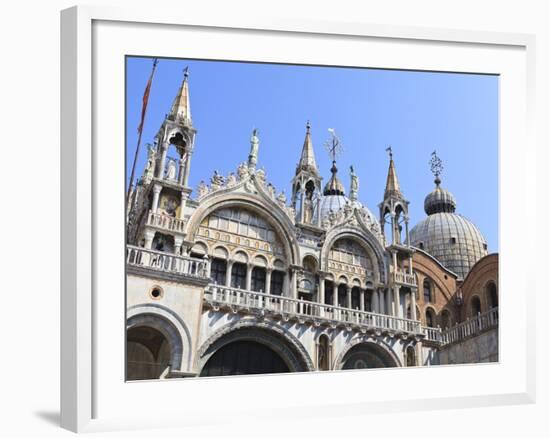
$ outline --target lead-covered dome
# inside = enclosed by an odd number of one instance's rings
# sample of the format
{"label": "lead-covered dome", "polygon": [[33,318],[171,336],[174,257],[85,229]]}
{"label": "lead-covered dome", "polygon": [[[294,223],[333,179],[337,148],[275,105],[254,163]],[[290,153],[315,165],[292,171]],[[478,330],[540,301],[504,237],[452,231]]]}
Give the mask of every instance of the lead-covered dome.
{"label": "lead-covered dome", "polygon": [[410,240],[412,245],[425,251],[437,259],[447,268],[463,279],[478,260],[487,255],[487,242],[479,230],[473,223],[463,216],[455,213],[457,203],[452,193],[440,186],[439,174],[436,174],[436,188],[425,198],[424,207],[428,216],[414,227],[410,232]]}

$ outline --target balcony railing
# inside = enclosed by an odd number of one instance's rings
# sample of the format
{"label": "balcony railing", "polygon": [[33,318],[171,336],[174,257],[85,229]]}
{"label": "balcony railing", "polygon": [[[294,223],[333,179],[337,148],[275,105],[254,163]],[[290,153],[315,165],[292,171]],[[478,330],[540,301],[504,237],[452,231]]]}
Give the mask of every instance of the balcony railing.
{"label": "balcony railing", "polygon": [[420,322],[387,315],[357,310],[301,300],[246,290],[215,285],[211,285],[206,288],[205,295],[205,300],[214,305],[229,305],[245,309],[258,309],[280,314],[294,315],[306,318],[310,317],[319,320],[324,320],[330,323],[346,323],[358,325],[373,329],[389,330],[398,332],[421,333],[421,327]]}
{"label": "balcony railing", "polygon": [[406,285],[417,286],[417,282],[416,277],[414,274],[410,274],[405,271],[399,270],[397,271],[393,271],[391,274],[394,282]]}
{"label": "balcony railing", "polygon": [[438,328],[423,327],[422,329],[425,335],[425,339],[439,343],[443,345],[459,342],[468,338],[476,335],[484,331],[498,326],[498,308],[494,308],[473,318],[463,322],[445,330]]}
{"label": "balcony railing", "polygon": [[136,266],[157,271],[205,279],[210,275],[209,271],[210,265],[208,259],[199,259],[186,256],[176,256],[178,255],[127,245],[127,264],[131,266]]}
{"label": "balcony railing", "polygon": [[149,211],[147,221],[147,225],[156,227],[175,232],[183,233],[185,226],[185,221],[177,218]]}

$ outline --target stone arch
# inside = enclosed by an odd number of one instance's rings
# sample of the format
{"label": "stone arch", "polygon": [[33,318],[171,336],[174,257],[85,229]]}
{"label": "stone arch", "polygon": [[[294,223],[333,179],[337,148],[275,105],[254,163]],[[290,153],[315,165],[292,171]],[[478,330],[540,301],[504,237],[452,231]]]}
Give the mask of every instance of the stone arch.
{"label": "stone arch", "polygon": [[398,367],[403,366],[402,362],[398,355],[386,344],[382,341],[370,338],[366,339],[360,338],[356,338],[349,343],[339,354],[336,358],[334,364],[334,370],[340,370],[344,369],[345,363],[350,357],[350,353],[355,349],[357,350],[362,349],[376,355],[384,365],[386,367]]}
{"label": "stone arch", "polygon": [[173,311],[157,304],[150,303],[137,306],[130,307],[127,312],[127,330],[137,327],[150,327],[158,331],[163,334],[169,343],[171,355],[171,369],[176,370],[191,369],[192,349],[191,336],[189,330],[183,320]]}
{"label": "stone arch", "polygon": [[191,217],[186,226],[186,230],[188,240],[194,241],[198,234],[198,230],[200,225],[203,220],[215,211],[220,209],[234,207],[247,209],[257,214],[267,220],[281,238],[287,260],[289,264],[298,264],[300,259],[299,254],[298,243],[295,234],[293,223],[283,210],[276,203],[262,199],[254,195],[243,193],[227,193],[223,194],[216,194],[203,200]]}
{"label": "stone arch", "polygon": [[328,271],[329,257],[330,250],[338,240],[348,238],[357,242],[367,253],[373,263],[374,273],[374,278],[376,283],[384,283],[386,276],[384,258],[384,250],[374,235],[370,232],[366,230],[361,230],[351,227],[337,227],[327,233],[325,240],[321,249],[320,260],[320,269],[324,271]]}
{"label": "stone arch", "polygon": [[315,367],[308,353],[302,344],[296,337],[280,326],[275,323],[267,321],[258,321],[249,319],[245,319],[227,325],[219,329],[206,340],[202,345],[198,351],[198,369],[200,373],[210,357],[221,348],[229,343],[241,340],[249,340],[258,342],[270,348],[282,358],[291,372],[314,371]]}
{"label": "stone arch", "polygon": [[480,296],[477,293],[472,295],[471,296],[468,302],[468,313],[469,317],[476,317],[478,313],[482,313],[483,311],[483,307],[482,301]]}
{"label": "stone arch", "polygon": [[498,286],[495,280],[491,279],[486,281],[483,287],[485,297],[486,305],[486,309],[489,310],[493,308],[498,307],[498,298],[499,300],[498,291]]}
{"label": "stone arch", "polygon": [[230,252],[228,248],[223,245],[217,244],[214,247],[211,252],[212,257],[216,257],[222,259],[227,260],[229,257]]}

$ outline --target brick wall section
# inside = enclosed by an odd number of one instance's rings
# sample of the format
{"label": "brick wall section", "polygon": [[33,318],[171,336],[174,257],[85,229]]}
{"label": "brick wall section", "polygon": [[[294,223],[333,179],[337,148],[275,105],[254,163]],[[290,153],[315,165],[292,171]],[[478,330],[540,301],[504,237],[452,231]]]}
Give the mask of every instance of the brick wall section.
{"label": "brick wall section", "polygon": [[487,287],[492,282],[496,285],[497,295],[499,290],[498,283],[498,263],[499,261],[498,254],[491,254],[479,260],[473,267],[468,274],[463,283],[459,286],[463,296],[464,303],[461,307],[461,319],[465,320],[472,315],[472,307],[471,303],[474,296],[478,296],[481,303],[481,313],[487,312],[490,308],[490,300]]}

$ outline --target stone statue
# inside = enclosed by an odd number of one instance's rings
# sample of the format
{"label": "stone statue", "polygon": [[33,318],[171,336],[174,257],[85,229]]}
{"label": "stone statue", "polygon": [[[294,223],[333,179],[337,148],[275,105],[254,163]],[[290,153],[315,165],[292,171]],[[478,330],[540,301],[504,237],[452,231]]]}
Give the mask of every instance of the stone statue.
{"label": "stone statue", "polygon": [[232,187],[236,185],[237,181],[236,175],[232,172],[228,175],[226,182],[227,187]]}
{"label": "stone statue", "polygon": [[285,194],[284,190],[277,196],[277,200],[280,206],[282,207],[286,206],[287,199]]}
{"label": "stone statue", "polygon": [[256,171],[255,176],[255,177],[257,181],[261,186],[265,185],[265,181],[266,177],[265,170],[261,169],[260,169]]}
{"label": "stone statue", "polygon": [[350,200],[354,201],[358,199],[357,198],[359,187],[359,181],[357,175],[355,174],[353,166],[350,166]]}
{"label": "stone statue", "polygon": [[273,200],[275,197],[275,188],[272,183],[268,183],[267,188],[268,193]]}
{"label": "stone statue", "polygon": [[154,167],[156,152],[155,148],[152,144],[148,143],[147,146],[148,155],[147,158],[146,171],[148,172],[152,172],[154,171]]}
{"label": "stone statue", "polygon": [[201,198],[207,195],[209,191],[209,189],[208,187],[203,180],[201,180],[198,186],[198,194],[199,198]]}
{"label": "stone statue", "polygon": [[241,181],[245,179],[249,176],[249,172],[248,167],[244,164],[246,163],[241,163],[238,168],[237,171],[238,176]]}
{"label": "stone statue", "polygon": [[176,179],[176,164],[175,160],[171,159],[169,159],[167,166],[166,177],[167,179],[174,180]]}
{"label": "stone statue", "polygon": [[211,186],[212,190],[216,190],[224,186],[225,181],[223,176],[219,174],[217,170],[215,170],[213,175],[211,179]]}
{"label": "stone statue", "polygon": [[251,139],[250,140],[251,146],[250,153],[248,159],[248,167],[251,169],[255,168],[257,162],[259,146],[258,130],[255,128],[252,133]]}

